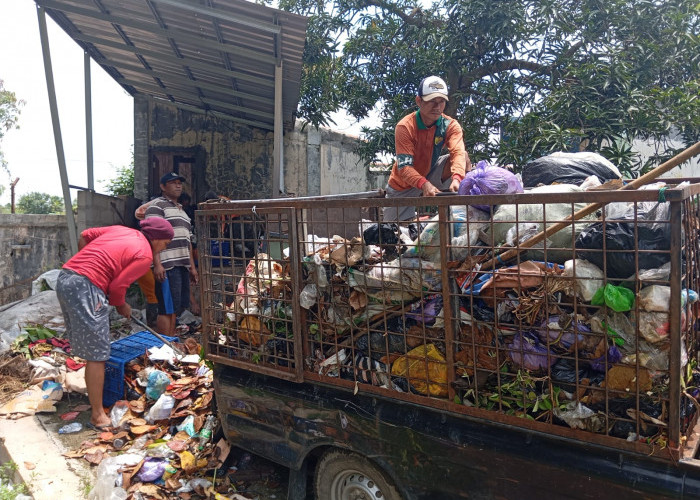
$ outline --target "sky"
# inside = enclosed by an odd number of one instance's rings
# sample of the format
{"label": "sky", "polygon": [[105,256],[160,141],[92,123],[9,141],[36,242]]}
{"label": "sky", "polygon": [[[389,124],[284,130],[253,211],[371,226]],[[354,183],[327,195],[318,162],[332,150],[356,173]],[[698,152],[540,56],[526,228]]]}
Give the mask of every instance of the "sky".
{"label": "sky", "polygon": [[[62,196],[62,190],[52,126],[39,34],[37,11],[33,0],[13,0],[3,2],[0,31],[0,79],[4,80],[5,89],[14,92],[17,98],[25,101],[19,116],[19,129],[8,131],[0,143],[12,177],[20,179],[16,186],[16,201],[24,194],[35,191]],[[87,187],[87,176],[83,50],[53,22],[50,17],[46,16],[56,92],[69,184]],[[130,164],[133,140],[133,99],[107,74],[95,62],[91,63],[94,176],[96,192],[106,192],[104,182],[116,177],[115,169]],[[7,187],[0,199],[0,205],[10,202],[9,180],[5,172],[0,171],[0,185]]]}

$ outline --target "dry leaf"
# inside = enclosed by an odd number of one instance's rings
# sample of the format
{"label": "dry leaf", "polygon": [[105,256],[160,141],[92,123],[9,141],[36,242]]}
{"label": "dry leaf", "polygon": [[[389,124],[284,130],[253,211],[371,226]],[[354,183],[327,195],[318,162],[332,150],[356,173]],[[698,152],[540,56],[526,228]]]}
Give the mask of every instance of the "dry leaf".
{"label": "dry leaf", "polygon": [[348,299],[349,303],[353,310],[358,310],[366,307],[368,302],[367,294],[357,291],[358,290],[353,290]]}
{"label": "dry leaf", "polygon": [[146,407],[146,403],[140,399],[138,400],[134,400],[129,402],[129,406],[131,410],[132,411],[136,414],[141,414],[145,411]]}
{"label": "dry leaf", "polygon": [[175,392],[172,393],[172,396],[177,400],[181,400],[188,397],[190,395],[191,391],[190,389],[183,389],[183,390]]}
{"label": "dry leaf", "polygon": [[135,418],[131,420],[130,420],[129,424],[133,427],[134,426],[142,426],[147,425],[147,423],[145,419],[141,418]]}
{"label": "dry leaf", "polygon": [[148,483],[150,484],[142,484],[138,487],[138,491],[143,494],[154,497],[159,500],[167,500],[167,495],[163,495],[162,490],[158,486]]}
{"label": "dry leaf", "polygon": [[175,440],[185,441],[189,440],[191,436],[185,431],[178,431],[176,435],[172,437],[174,441]]}
{"label": "dry leaf", "polygon": [[152,425],[141,425],[139,426],[134,426],[130,428],[132,434],[139,436],[149,432],[155,429],[158,426]]}
{"label": "dry leaf", "polygon": [[62,455],[67,458],[81,458],[84,456],[85,452],[81,450],[77,450],[79,451],[71,451],[63,453]]}
{"label": "dry leaf", "polygon": [[197,377],[183,377],[174,381],[170,384],[173,387],[182,387],[188,385],[197,381]]}
{"label": "dry leaf", "polygon": [[175,477],[171,477],[166,480],[165,479],[165,484],[166,488],[173,491],[181,488],[182,486],[178,479],[174,478]]}
{"label": "dry leaf", "polygon": [[99,434],[99,439],[103,441],[110,441],[114,439],[114,434],[111,432],[107,431]]}
{"label": "dry leaf", "polygon": [[25,469],[29,470],[33,470],[37,467],[36,466],[35,464],[31,462],[25,461],[24,464]]}
{"label": "dry leaf", "polygon": [[195,403],[192,408],[192,410],[196,410],[202,408],[208,408],[213,396],[213,392],[208,392],[200,397]]}
{"label": "dry leaf", "polygon": [[254,347],[257,347],[266,342],[271,335],[270,331],[267,328],[260,320],[257,316],[247,315],[239,322],[238,339],[247,343]]}
{"label": "dry leaf", "polygon": [[170,449],[176,452],[180,452],[186,449],[187,448],[187,444],[185,441],[173,439],[169,441],[166,444]]}
{"label": "dry leaf", "polygon": [[98,449],[93,452],[87,453],[86,452],[83,458],[90,463],[94,465],[98,465],[100,464],[102,460],[104,455],[103,451],[102,451]]}

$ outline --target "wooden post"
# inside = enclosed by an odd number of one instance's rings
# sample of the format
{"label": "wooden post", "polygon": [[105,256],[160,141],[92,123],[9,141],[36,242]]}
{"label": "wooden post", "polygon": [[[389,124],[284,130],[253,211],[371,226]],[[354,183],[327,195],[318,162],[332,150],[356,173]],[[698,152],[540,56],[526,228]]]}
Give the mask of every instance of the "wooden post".
{"label": "wooden post", "polygon": [[19,180],[19,178],[15,178],[14,181],[12,181],[10,185],[11,193],[11,213],[14,214],[15,212],[15,187]]}

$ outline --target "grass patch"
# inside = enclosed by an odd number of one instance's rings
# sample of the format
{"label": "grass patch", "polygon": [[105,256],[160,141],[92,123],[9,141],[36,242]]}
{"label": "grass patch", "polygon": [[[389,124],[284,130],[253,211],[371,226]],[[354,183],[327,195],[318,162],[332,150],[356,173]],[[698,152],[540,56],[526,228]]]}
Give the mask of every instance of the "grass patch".
{"label": "grass patch", "polygon": [[0,465],[0,500],[15,500],[19,494],[27,495],[28,491],[26,485],[22,483],[18,484],[14,484],[14,476],[18,466],[13,462],[7,462],[7,463]]}

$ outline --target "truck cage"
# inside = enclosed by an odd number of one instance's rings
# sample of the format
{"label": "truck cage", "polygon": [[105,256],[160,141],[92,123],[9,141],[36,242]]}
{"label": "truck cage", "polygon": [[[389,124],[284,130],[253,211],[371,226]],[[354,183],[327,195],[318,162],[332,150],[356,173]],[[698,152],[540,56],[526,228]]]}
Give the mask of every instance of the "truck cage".
{"label": "truck cage", "polygon": [[[700,184],[694,182],[632,191],[577,191],[403,199],[386,199],[381,191],[332,196],[201,203],[195,213],[202,300],[203,342],[208,360],[299,383],[312,382],[412,403],[484,420],[672,460],[694,458],[699,450],[696,429],[700,373],[697,366],[700,275]],[[382,207],[413,205],[426,216],[412,225],[382,218]],[[562,228],[532,247],[532,235],[556,224]],[[587,206],[592,213],[576,221],[576,213]]]}

